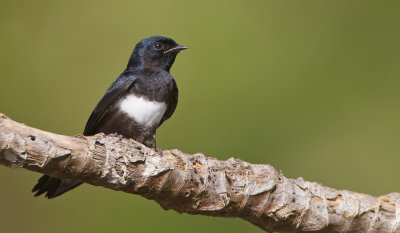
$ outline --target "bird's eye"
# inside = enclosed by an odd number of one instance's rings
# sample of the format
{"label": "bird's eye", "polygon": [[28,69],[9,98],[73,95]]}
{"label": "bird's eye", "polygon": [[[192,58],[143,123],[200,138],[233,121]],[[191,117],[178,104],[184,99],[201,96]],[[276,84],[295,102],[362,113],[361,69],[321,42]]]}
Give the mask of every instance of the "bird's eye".
{"label": "bird's eye", "polygon": [[163,44],[159,42],[155,42],[157,43],[154,43],[153,47],[155,48],[153,49],[160,50],[163,48]]}

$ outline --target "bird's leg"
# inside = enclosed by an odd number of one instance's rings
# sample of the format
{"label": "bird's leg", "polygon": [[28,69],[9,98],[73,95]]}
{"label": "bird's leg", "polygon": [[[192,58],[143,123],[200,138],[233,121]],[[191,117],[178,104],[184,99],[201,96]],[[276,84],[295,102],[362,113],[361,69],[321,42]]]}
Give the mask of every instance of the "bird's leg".
{"label": "bird's leg", "polygon": [[156,136],[154,133],[153,135],[147,138],[143,143],[145,145],[156,150],[161,156],[163,152],[162,149],[156,147]]}

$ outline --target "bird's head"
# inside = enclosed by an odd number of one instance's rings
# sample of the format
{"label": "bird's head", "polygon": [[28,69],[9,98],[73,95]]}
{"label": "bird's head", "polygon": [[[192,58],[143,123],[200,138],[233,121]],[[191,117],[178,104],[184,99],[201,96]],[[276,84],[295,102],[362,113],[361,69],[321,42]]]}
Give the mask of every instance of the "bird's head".
{"label": "bird's head", "polygon": [[169,71],[175,59],[177,54],[182,50],[187,49],[187,47],[178,45],[175,41],[169,38],[160,36],[152,36],[141,41],[136,45],[128,63],[128,68],[159,68]]}

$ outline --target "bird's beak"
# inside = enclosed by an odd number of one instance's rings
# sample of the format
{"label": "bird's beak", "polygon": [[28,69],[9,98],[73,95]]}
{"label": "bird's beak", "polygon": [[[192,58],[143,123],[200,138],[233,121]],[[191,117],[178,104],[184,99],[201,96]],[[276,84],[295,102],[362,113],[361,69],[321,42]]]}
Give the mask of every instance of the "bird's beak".
{"label": "bird's beak", "polygon": [[176,52],[176,53],[182,50],[184,50],[188,48],[189,47],[178,45],[177,46],[166,51],[163,53],[166,54],[172,52]]}

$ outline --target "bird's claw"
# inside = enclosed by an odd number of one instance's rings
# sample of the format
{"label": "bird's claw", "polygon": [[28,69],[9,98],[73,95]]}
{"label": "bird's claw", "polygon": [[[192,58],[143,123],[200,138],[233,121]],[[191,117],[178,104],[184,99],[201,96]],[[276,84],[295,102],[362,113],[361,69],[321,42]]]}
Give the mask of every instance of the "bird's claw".
{"label": "bird's claw", "polygon": [[155,150],[162,156],[163,154],[163,150],[157,147]]}
{"label": "bird's claw", "polygon": [[116,133],[113,133],[106,135],[112,137],[118,137],[121,141],[123,139],[123,135],[121,135]]}

